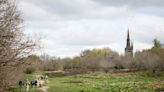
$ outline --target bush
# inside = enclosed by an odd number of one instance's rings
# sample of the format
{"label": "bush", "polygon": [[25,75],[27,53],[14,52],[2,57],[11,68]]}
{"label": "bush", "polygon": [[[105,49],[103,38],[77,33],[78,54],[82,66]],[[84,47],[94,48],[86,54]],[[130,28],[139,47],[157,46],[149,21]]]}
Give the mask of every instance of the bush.
{"label": "bush", "polygon": [[35,72],[35,68],[31,66],[32,67],[27,67],[25,73],[27,74],[31,74]]}

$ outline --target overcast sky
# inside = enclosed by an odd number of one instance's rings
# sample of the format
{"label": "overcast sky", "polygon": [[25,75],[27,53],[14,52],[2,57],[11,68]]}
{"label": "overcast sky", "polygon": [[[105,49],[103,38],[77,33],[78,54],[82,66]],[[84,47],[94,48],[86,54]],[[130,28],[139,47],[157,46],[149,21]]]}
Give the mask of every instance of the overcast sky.
{"label": "overcast sky", "polygon": [[19,7],[22,11],[25,22],[25,32],[29,34],[42,35],[42,42],[41,44],[43,48],[39,53],[46,53],[52,56],[62,56],[60,57],[73,56],[78,55],[82,50],[87,49],[97,48],[108,47],[120,53],[124,53],[124,49],[126,44],[127,31],[129,27],[131,39],[133,41],[135,50],[141,50],[146,48],[150,48],[152,45],[152,40],[155,38],[159,39],[160,41],[164,43],[164,0],[19,0]]}

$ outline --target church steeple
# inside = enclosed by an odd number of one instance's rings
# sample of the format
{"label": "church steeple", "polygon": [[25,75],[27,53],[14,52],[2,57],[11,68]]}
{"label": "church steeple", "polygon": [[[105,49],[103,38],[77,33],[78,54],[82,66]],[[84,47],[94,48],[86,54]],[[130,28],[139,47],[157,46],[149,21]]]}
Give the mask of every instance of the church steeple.
{"label": "church steeple", "polygon": [[127,37],[127,42],[126,47],[128,47],[129,49],[130,45],[130,39],[129,30],[128,28]]}
{"label": "church steeple", "polygon": [[129,27],[128,29],[127,36],[127,40],[130,40],[129,33]]}
{"label": "church steeple", "polygon": [[126,46],[125,51],[125,55],[128,56],[133,56],[133,44],[130,40],[130,37],[129,30],[128,28],[127,37]]}

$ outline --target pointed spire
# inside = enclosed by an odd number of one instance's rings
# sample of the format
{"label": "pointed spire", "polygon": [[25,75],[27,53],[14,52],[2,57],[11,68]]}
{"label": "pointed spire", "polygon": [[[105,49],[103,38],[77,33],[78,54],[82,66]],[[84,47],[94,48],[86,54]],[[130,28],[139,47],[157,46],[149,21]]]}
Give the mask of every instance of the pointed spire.
{"label": "pointed spire", "polygon": [[127,40],[125,50],[125,55],[127,56],[131,55],[129,56],[133,56],[133,42],[130,41],[130,34],[129,29],[128,27],[127,36]]}
{"label": "pointed spire", "polygon": [[125,47],[130,48],[130,37],[129,33],[129,29],[128,27],[127,38],[127,46]]}
{"label": "pointed spire", "polygon": [[127,39],[128,40],[130,41],[129,30],[129,29],[128,27]]}

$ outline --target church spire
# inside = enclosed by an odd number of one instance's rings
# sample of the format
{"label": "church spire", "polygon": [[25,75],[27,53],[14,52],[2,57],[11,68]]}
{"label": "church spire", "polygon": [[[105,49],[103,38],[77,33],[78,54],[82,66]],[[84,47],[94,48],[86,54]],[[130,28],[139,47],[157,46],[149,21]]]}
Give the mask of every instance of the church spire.
{"label": "church spire", "polygon": [[130,46],[130,37],[129,33],[129,29],[128,27],[127,38],[127,43],[126,47],[129,48]]}
{"label": "church spire", "polygon": [[129,56],[133,56],[133,41],[131,44],[130,37],[129,29],[128,27],[127,38],[125,50],[125,55],[127,56],[131,55]]}
{"label": "church spire", "polygon": [[128,29],[127,36],[127,40],[130,40],[129,31],[129,27]]}

